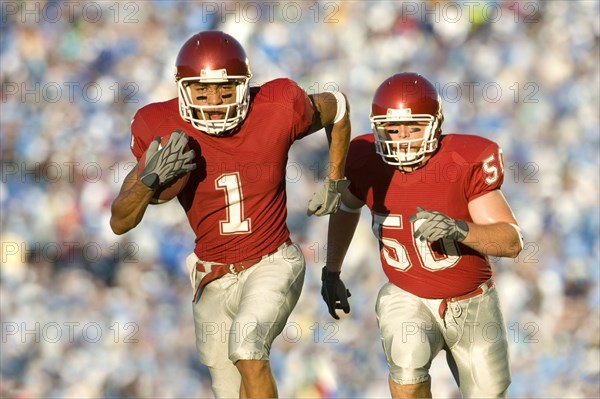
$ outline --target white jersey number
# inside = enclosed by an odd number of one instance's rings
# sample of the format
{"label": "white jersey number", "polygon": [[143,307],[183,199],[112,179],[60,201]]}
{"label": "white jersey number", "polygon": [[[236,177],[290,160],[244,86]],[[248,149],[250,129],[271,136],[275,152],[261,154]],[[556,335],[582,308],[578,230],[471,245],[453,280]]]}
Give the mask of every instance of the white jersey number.
{"label": "white jersey number", "polygon": [[490,185],[496,182],[500,176],[502,176],[504,172],[503,167],[504,169],[503,154],[501,150],[502,149],[498,149],[498,154],[492,154],[490,155],[482,161],[482,168],[487,176],[486,175],[485,182]]}
{"label": "white jersey number", "polygon": [[239,234],[246,234],[251,232],[251,222],[250,218],[244,219],[243,195],[239,173],[226,173],[219,176],[215,181],[215,188],[224,191],[226,206],[226,220],[219,221],[220,227],[220,232],[222,235]]}
{"label": "white jersey number", "polygon": [[[388,229],[403,229],[402,215],[382,215],[374,213],[372,229],[374,234],[383,244],[381,251],[384,258],[389,265],[401,271],[407,271],[412,265],[405,246],[395,239],[383,237],[382,231],[384,227]],[[455,241],[443,238],[440,242],[442,249],[443,255],[441,256],[433,251],[429,242],[417,240],[413,238],[412,243],[418,255],[421,266],[430,271],[437,271],[452,267],[456,265],[460,259],[460,253]],[[417,220],[411,226],[411,238],[413,233],[423,222],[423,220]]]}

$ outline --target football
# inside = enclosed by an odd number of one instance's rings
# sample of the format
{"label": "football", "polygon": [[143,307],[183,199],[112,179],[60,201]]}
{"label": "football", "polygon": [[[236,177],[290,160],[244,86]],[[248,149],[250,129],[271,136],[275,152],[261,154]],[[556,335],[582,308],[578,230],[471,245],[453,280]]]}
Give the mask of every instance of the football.
{"label": "football", "polygon": [[[158,187],[154,194],[151,203],[160,204],[169,201],[177,196],[183,189],[186,185],[190,175],[190,173],[188,172],[177,177],[166,184]],[[137,172],[139,178],[143,169],[142,165],[145,165],[146,159],[145,160],[146,154],[144,153],[138,162],[139,166]],[[161,141],[160,148],[168,142],[169,136],[162,136]],[[185,151],[189,151],[189,146],[186,144]]]}

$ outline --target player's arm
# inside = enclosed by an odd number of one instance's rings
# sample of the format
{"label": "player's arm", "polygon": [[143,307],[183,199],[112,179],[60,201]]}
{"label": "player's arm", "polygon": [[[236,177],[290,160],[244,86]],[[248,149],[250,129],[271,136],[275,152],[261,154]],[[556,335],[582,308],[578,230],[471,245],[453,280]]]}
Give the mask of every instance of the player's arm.
{"label": "player's arm", "polygon": [[329,147],[329,175],[320,191],[316,193],[310,201],[308,207],[307,214],[321,216],[336,212],[340,202],[340,194],[349,186],[349,181],[344,178],[345,165],[350,139],[350,128],[349,106],[343,93],[324,92],[309,96],[315,110],[309,133],[315,132],[324,128],[327,136]]}
{"label": "player's arm", "polygon": [[521,231],[509,206],[500,190],[496,189],[469,202],[468,207],[473,223],[462,220],[456,220],[436,210],[426,210],[417,206],[417,213],[410,217],[409,222],[414,223],[421,221],[413,234],[414,238],[431,242],[441,239],[451,239],[462,243],[485,255],[515,258],[523,248],[523,240]]}
{"label": "player's arm", "polygon": [[329,221],[327,244],[326,264],[325,269],[330,272],[341,272],[342,264],[356,229],[360,216],[360,211],[365,202],[357,198],[347,189],[342,194],[342,205],[339,211],[331,215]]}
{"label": "player's arm", "polygon": [[[158,187],[167,183],[179,175],[187,173],[197,167],[193,161],[195,154],[193,150],[186,151],[188,136],[178,129],[170,134],[168,142],[161,149],[160,144],[161,140],[158,136],[148,147],[144,155],[144,165],[138,164],[126,177],[119,194],[112,204],[110,224],[114,234],[122,234],[134,228],[142,219],[146,209]],[[142,168],[138,180],[138,168]]]}
{"label": "player's arm", "polygon": [[315,111],[310,129],[310,133],[315,132],[324,128],[326,133],[329,145],[329,160],[330,164],[329,179],[343,179],[346,157],[349,145],[351,135],[350,112],[349,105],[344,95],[339,92],[325,92],[309,96],[315,108]]}
{"label": "player's arm", "polygon": [[360,210],[364,203],[353,195],[346,189],[342,194],[342,206],[338,211],[330,215],[327,246],[327,255],[326,264],[322,271],[322,283],[321,294],[328,308],[328,311],[333,318],[340,319],[336,313],[336,309],[342,309],[346,314],[350,312],[350,307],[348,299],[351,295],[340,278],[342,264],[356,229],[360,216]]}
{"label": "player's arm", "polygon": [[120,235],[125,233],[137,226],[142,219],[146,209],[152,198],[155,190],[142,183],[137,177],[137,172],[138,166],[136,165],[133,169],[125,178],[118,195],[112,203],[110,223],[111,228],[115,234]]}
{"label": "player's arm", "polygon": [[494,256],[515,258],[519,254],[523,247],[523,240],[521,230],[518,225],[514,215],[504,196],[500,190],[494,190],[469,202],[468,207],[473,223],[467,222],[468,228],[468,233],[462,243],[485,255]]}

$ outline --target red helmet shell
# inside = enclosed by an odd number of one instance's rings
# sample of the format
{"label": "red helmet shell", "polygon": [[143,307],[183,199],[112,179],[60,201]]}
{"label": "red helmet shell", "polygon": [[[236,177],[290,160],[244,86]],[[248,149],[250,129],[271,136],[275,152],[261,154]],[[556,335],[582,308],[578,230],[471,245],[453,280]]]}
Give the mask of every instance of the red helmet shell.
{"label": "red helmet shell", "polygon": [[182,78],[197,77],[201,76],[201,70],[216,70],[225,69],[228,76],[245,76],[247,77],[251,75],[248,61],[245,51],[238,41],[231,36],[221,31],[207,31],[198,33],[194,35],[184,43],[180,50],[176,60],[176,72],[175,77],[176,81]]}
{"label": "red helmet shell", "polygon": [[[377,89],[374,95],[370,119],[375,139],[376,152],[381,156],[384,162],[401,168],[408,167],[412,168],[421,166],[428,160],[427,155],[432,154],[437,150],[443,120],[443,116],[441,99],[432,83],[421,75],[414,73],[398,73],[386,79]],[[386,131],[386,123],[404,124],[414,122],[423,123],[423,130],[422,137],[416,138],[392,138]]]}
{"label": "red helmet shell", "polygon": [[372,116],[382,116],[386,115],[388,109],[401,109],[410,108],[412,114],[428,114],[440,119],[442,118],[442,108],[440,99],[434,85],[421,75],[416,73],[398,73],[388,78],[379,86],[374,95],[372,106]]}

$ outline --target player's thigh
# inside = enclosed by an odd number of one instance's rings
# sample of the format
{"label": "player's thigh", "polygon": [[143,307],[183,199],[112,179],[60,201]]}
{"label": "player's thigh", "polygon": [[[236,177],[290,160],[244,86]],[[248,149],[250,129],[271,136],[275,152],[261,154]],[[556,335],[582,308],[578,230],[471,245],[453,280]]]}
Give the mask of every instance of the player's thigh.
{"label": "player's thigh", "polygon": [[305,261],[300,249],[296,244],[292,244],[249,269],[241,290],[238,310],[232,326],[229,343],[229,357],[235,363],[238,359],[259,360],[268,360],[270,348],[275,337],[281,333],[290,314],[294,308],[301,293],[305,272]]}
{"label": "player's thigh", "polygon": [[449,349],[455,365],[460,389],[464,397],[503,397],[511,381],[507,337],[505,323],[501,313],[498,295],[496,289],[491,289],[484,294],[468,300],[458,302],[461,308],[462,328],[462,337]]}
{"label": "player's thigh", "polygon": [[395,383],[404,385],[421,383],[429,380],[429,370],[432,360],[439,352],[443,345],[443,339],[430,310],[424,304],[422,299],[399,288],[391,283],[387,283],[381,289],[377,298],[376,311],[383,346],[390,371],[390,376]]}
{"label": "player's thigh", "polygon": [[204,288],[198,302],[193,305],[193,310],[196,338],[196,346],[202,363],[210,367],[221,369],[228,367],[235,367],[228,358],[228,335],[231,330],[234,315],[231,311],[231,302],[235,300],[237,289],[237,279],[232,275],[227,275],[210,283]]}

